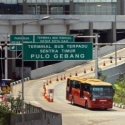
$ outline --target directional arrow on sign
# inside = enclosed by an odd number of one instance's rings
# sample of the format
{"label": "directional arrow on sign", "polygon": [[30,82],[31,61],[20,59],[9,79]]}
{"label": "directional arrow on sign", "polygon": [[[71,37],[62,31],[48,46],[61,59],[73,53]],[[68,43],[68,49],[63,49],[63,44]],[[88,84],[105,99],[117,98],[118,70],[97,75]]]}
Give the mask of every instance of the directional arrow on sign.
{"label": "directional arrow on sign", "polygon": [[11,49],[15,49],[15,46],[12,46]]}

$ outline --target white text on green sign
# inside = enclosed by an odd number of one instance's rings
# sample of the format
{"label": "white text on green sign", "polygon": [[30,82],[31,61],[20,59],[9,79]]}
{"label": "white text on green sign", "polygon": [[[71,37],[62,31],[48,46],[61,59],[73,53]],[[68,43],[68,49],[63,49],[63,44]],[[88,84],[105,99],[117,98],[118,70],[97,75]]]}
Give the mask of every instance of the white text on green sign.
{"label": "white text on green sign", "polygon": [[44,41],[44,43],[49,42],[50,44],[50,42],[54,43],[55,41],[55,43],[66,42],[74,42],[74,36],[70,35],[35,35],[35,42],[39,42],[43,43]]}
{"label": "white text on green sign", "polygon": [[75,43],[24,43],[24,47],[22,48],[24,48],[23,53],[24,55],[23,56],[25,61],[35,61],[39,60],[38,61],[42,60],[46,61],[53,60],[57,61],[55,60],[91,60],[93,57],[93,44],[90,42],[86,43],[82,42],[78,43],[79,42]]}
{"label": "white text on green sign", "polygon": [[[25,35],[22,37],[23,36],[21,35],[10,35],[10,43],[15,44],[16,44],[22,43],[22,39],[23,37],[23,41],[25,42],[29,42],[32,43],[33,41],[33,35]],[[21,51],[22,50],[22,46],[19,46],[11,45],[10,48],[11,51],[17,51],[15,50]]]}

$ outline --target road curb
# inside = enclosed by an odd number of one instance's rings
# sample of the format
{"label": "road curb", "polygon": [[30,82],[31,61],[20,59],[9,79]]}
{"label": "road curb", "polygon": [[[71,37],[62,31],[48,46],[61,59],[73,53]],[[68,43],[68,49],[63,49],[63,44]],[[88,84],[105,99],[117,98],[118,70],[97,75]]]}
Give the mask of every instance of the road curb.
{"label": "road curb", "polygon": [[120,108],[125,109],[125,105],[116,103],[114,101],[113,106],[116,107]]}
{"label": "road curb", "polygon": [[[22,80],[19,80],[11,83],[12,86],[15,85],[22,83]],[[24,77],[24,82],[27,81],[31,80],[29,79],[31,78],[27,77],[25,79]]]}

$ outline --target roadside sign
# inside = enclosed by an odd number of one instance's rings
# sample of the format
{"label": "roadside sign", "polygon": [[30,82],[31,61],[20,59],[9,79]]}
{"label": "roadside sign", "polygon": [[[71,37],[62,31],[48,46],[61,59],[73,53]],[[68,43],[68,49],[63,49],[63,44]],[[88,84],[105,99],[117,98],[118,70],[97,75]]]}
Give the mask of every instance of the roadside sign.
{"label": "roadside sign", "polygon": [[6,81],[5,80],[1,80],[1,84],[2,82],[1,86],[4,87],[6,86]]}
{"label": "roadside sign", "polygon": [[68,42],[74,42],[74,36],[72,35],[35,35],[35,44],[37,42],[42,43],[46,43],[47,42],[52,43],[56,43],[65,42],[63,43]]}
{"label": "roadside sign", "polygon": [[[55,42],[57,43],[62,42],[66,43],[64,42],[74,42],[74,36],[72,35],[24,35],[23,39],[24,43],[37,43],[37,42],[41,43],[45,42],[44,43],[48,42],[52,43],[50,42]],[[22,35],[10,35],[10,45],[11,43],[14,44],[18,44],[22,43]],[[11,45],[10,47],[10,51],[22,51],[22,46],[17,45],[19,46]]]}
{"label": "roadside sign", "polygon": [[[22,43],[22,35],[10,35],[10,44],[18,44]],[[25,42],[33,43],[33,35],[24,35],[23,40]],[[19,46],[11,45],[10,48],[11,51],[21,51],[22,50],[22,46]]]}
{"label": "roadside sign", "polygon": [[92,60],[93,56],[93,43],[91,42],[77,42],[73,43],[24,43],[23,58],[24,61],[54,61],[61,60],[59,61],[64,60]]}

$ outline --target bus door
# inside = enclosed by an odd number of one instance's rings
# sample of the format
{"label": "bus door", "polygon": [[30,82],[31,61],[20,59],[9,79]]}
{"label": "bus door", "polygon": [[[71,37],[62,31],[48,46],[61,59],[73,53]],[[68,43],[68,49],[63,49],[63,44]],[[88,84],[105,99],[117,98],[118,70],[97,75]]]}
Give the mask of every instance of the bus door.
{"label": "bus door", "polygon": [[75,103],[80,104],[81,103],[80,98],[80,82],[76,80],[73,82],[73,86],[74,90],[73,88],[73,93],[75,101]]}
{"label": "bus door", "polygon": [[80,83],[80,98],[83,98],[84,96],[84,91],[83,93],[84,89],[83,91],[83,85],[84,84]]}
{"label": "bus door", "polygon": [[84,96],[85,98],[84,91],[84,84],[82,83],[80,83],[80,105],[84,106],[85,104],[85,99]]}

